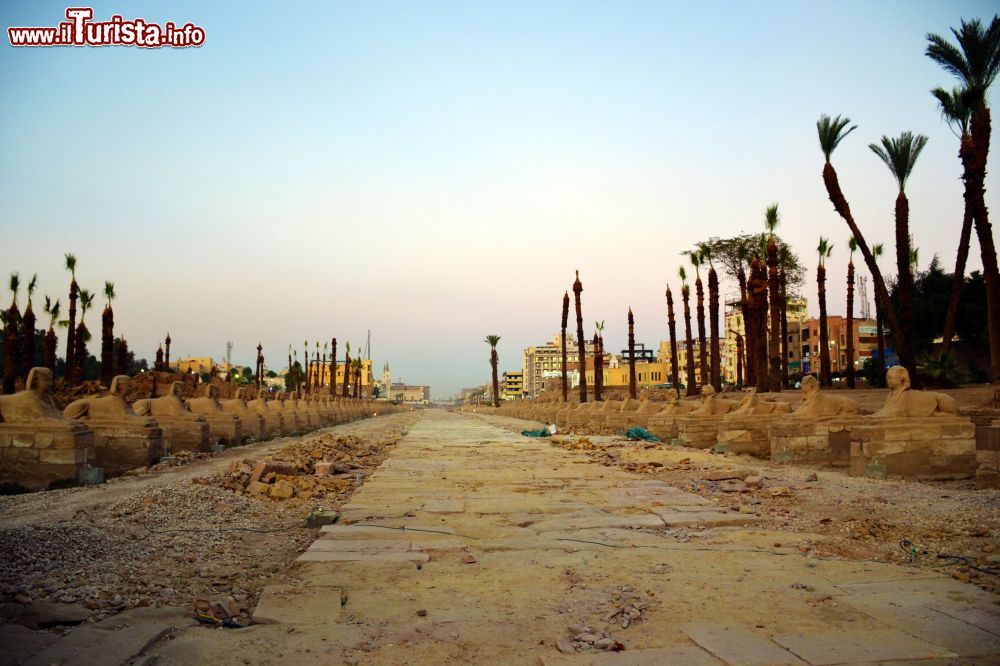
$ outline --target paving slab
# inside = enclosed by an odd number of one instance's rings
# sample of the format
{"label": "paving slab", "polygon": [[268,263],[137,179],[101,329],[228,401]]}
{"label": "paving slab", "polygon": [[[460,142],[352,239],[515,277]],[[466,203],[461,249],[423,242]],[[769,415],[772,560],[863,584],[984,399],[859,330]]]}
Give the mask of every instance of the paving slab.
{"label": "paving slab", "polygon": [[857,664],[897,660],[914,660],[957,657],[954,653],[908,635],[900,631],[890,629],[877,631],[837,632],[808,635],[782,635],[773,637],[774,641],[814,666],[829,666],[843,664]]}
{"label": "paving slab", "polygon": [[555,654],[542,656],[539,660],[543,666],[719,666],[723,663],[701,648],[684,646],[673,648],[656,648],[576,655],[563,655]]}
{"label": "paving slab", "polygon": [[766,637],[735,625],[702,624],[688,624],[681,627],[681,631],[708,652],[732,666],[763,666],[804,665],[803,661],[787,650]]}

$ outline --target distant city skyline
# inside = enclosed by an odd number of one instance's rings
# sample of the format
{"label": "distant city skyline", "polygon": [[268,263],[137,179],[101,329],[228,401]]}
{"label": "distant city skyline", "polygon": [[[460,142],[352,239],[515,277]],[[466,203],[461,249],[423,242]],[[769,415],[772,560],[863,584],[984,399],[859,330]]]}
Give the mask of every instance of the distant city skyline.
{"label": "distant city skyline", "polygon": [[[827,264],[829,313],[843,314],[848,230],[827,199],[814,123],[822,113],[849,116],[859,127],[833,155],[843,189],[865,234],[892,252],[895,181],[867,145],[909,129],[930,138],[907,186],[921,270],[938,254],[944,270],[952,271],[963,211],[957,139],[942,119],[929,89],[956,83],[923,54],[928,31],[945,35],[964,18],[991,19],[998,7],[992,2],[759,3],[566,2],[300,3],[294,10],[272,3],[127,2],[94,6],[95,20],[121,14],[154,22],[192,22],[206,30],[203,47],[147,50],[125,47],[12,48],[6,40],[0,50],[0,229],[0,272],[40,276],[36,297],[67,298],[69,276],[62,266],[65,251],[77,254],[79,285],[100,293],[105,279],[116,282],[116,331],[149,363],[168,330],[174,341],[172,355],[224,357],[226,340],[234,341],[232,362],[252,366],[259,340],[270,369],[284,367],[288,346],[337,338],[339,360],[349,340],[354,354],[372,330],[372,357],[412,384],[430,385],[435,399],[487,382],[490,375],[487,334],[499,334],[500,371],[520,369],[522,349],[558,333],[561,296],[581,270],[585,329],[604,319],[607,349],[624,348],[626,311],[635,311],[637,339],[652,347],[667,335],[664,288],[680,289],[681,252],[710,237],[763,231],[765,207],[777,201],[783,218],[779,230],[809,269],[803,291],[816,315],[815,242],[823,234],[836,246]],[[14,0],[0,4],[2,26],[48,26],[64,20],[65,2]],[[987,207],[999,211],[997,168],[987,175]],[[967,271],[982,268],[974,235]],[[99,294],[87,324],[99,323]]]}

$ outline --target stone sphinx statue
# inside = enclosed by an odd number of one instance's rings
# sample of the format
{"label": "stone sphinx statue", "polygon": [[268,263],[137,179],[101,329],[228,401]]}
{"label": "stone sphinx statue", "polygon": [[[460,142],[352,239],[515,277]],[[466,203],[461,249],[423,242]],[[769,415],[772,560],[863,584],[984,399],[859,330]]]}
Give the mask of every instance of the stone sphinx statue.
{"label": "stone sphinx statue", "polygon": [[213,441],[233,446],[241,442],[242,438],[241,420],[238,415],[224,411],[218,399],[219,388],[213,384],[206,384],[205,396],[188,399],[187,406],[192,412],[204,416],[209,425],[210,436]]}
{"label": "stone sphinx statue", "polygon": [[717,397],[714,387],[709,384],[701,387],[700,391],[701,401],[701,405],[688,414],[690,416],[697,416],[701,417],[710,416],[715,416],[727,414],[737,408],[738,404],[732,401],[725,400]]}
{"label": "stone sphinx statue", "polygon": [[904,366],[894,366],[887,371],[886,380],[890,393],[882,409],[871,416],[873,418],[919,417],[940,416],[958,416],[959,410],[957,402],[948,395],[937,392],[915,390],[911,388],[909,373]]}
{"label": "stone sphinx statue", "polygon": [[803,401],[789,416],[799,418],[825,418],[841,416],[853,416],[858,414],[858,405],[852,400],[845,397],[836,396],[821,392],[818,379],[812,375],[807,375],[802,379],[801,386]]}
{"label": "stone sphinx statue", "polygon": [[61,425],[68,425],[67,417],[56,408],[51,397],[51,388],[54,380],[51,370],[41,367],[34,367],[29,372],[25,390],[9,395],[0,395],[0,422],[11,423],[49,422]]}
{"label": "stone sphinx statue", "polygon": [[761,400],[755,388],[751,388],[741,402],[737,408],[727,414],[726,418],[736,418],[745,416],[760,415],[783,414],[791,411],[789,403],[772,400]]}
{"label": "stone sphinx statue", "polygon": [[97,465],[103,468],[108,476],[118,475],[130,470],[155,464],[164,454],[163,431],[156,420],[148,415],[137,415],[123,397],[132,390],[132,379],[126,375],[118,375],[112,379],[109,394],[105,396],[86,397],[70,403],[63,412],[68,418],[83,419],[94,432]]}
{"label": "stone sphinx statue", "polygon": [[44,489],[54,481],[76,480],[88,462],[93,460],[94,433],[83,421],[68,419],[54,406],[51,395],[53,376],[50,370],[36,366],[29,371],[25,390],[13,394],[0,396],[0,483],[10,483],[34,490]]}
{"label": "stone sphinx statue", "polygon": [[688,413],[697,409],[697,405],[689,401],[684,401],[680,399],[677,389],[672,388],[667,390],[667,400],[665,406],[660,410],[659,414],[670,415],[678,415]]}
{"label": "stone sphinx statue", "polygon": [[171,384],[167,395],[157,398],[138,400],[133,404],[134,411],[140,415],[150,415],[156,418],[164,433],[166,452],[177,452],[185,450],[196,452],[209,451],[209,427],[205,417],[190,411],[183,398],[183,382],[176,381]]}
{"label": "stone sphinx statue", "polygon": [[260,414],[250,410],[245,397],[248,390],[242,386],[236,389],[232,399],[218,401],[222,411],[239,417],[241,424],[241,436],[245,439],[254,439],[259,442],[266,438],[267,432],[264,417]]}
{"label": "stone sphinx statue", "polygon": [[266,431],[269,436],[280,436],[286,434],[284,418],[280,411],[280,403],[274,400],[270,400],[267,390],[260,390],[256,398],[248,402],[247,406],[250,411],[263,417]]}

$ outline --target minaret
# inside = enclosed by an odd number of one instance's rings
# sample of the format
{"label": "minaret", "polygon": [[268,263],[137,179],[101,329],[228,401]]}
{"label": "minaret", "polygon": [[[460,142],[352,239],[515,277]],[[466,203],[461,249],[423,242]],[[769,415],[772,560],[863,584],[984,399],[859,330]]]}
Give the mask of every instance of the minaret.
{"label": "minaret", "polygon": [[389,364],[385,363],[382,373],[382,391],[384,396],[389,397],[391,393],[391,374]]}

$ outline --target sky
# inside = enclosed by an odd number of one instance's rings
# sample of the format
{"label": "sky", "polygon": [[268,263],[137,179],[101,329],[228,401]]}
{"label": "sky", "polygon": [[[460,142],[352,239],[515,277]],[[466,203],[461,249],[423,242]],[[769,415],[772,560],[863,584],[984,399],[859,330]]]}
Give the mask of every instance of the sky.
{"label": "sky", "polygon": [[[396,381],[430,385],[436,398],[489,380],[487,333],[500,335],[500,370],[519,370],[524,346],[543,343],[559,331],[562,294],[581,270],[585,327],[604,319],[607,348],[625,347],[627,308],[635,311],[637,340],[653,347],[666,336],[664,286],[679,287],[680,253],[702,239],[762,230],[765,207],[779,203],[782,236],[811,269],[803,289],[815,314],[814,251],[820,234],[835,243],[828,267],[830,314],[844,312],[847,228],[827,199],[814,123],[822,113],[848,115],[859,127],[833,155],[841,185],[868,240],[891,246],[896,182],[866,145],[908,129],[930,138],[908,184],[912,233],[924,268],[936,253],[951,271],[963,213],[957,138],[944,123],[928,90],[954,81],[923,54],[927,31],[945,34],[963,18],[991,19],[998,6],[991,2],[580,2],[119,2],[94,3],[96,21],[119,15],[203,26],[207,39],[200,49],[12,48],[3,34],[0,67],[0,273],[39,274],[38,293],[67,298],[63,253],[76,253],[80,285],[101,292],[105,279],[116,282],[115,325],[139,356],[151,359],[168,330],[173,338],[172,356],[222,356],[232,340],[234,362],[252,365],[259,340],[270,368],[283,368],[289,344],[337,339],[359,347],[370,329],[375,368],[388,361]],[[0,25],[55,26],[67,5],[37,0],[1,0]],[[996,168],[987,178],[987,206],[998,211]],[[978,243],[973,241],[968,270],[981,268]]]}

